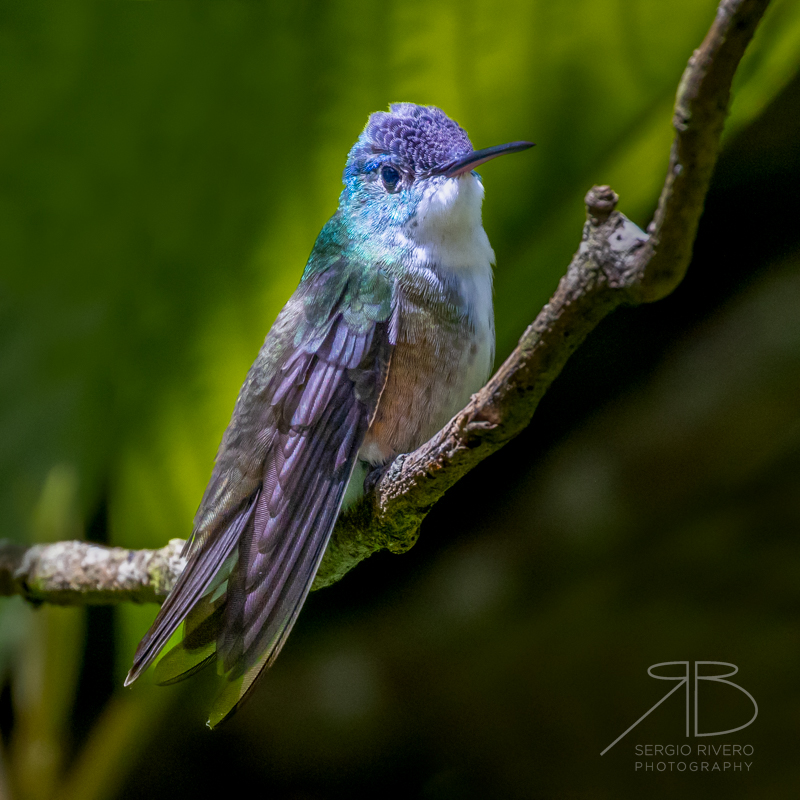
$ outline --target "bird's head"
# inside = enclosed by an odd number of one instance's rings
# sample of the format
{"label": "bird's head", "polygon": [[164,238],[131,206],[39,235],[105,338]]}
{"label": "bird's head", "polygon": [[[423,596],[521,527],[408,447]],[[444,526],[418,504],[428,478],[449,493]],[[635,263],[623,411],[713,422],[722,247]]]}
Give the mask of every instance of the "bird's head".
{"label": "bird's head", "polygon": [[349,154],[343,177],[345,186],[340,203],[352,236],[383,239],[386,244],[396,245],[398,235],[414,241],[427,228],[445,229],[449,226],[481,225],[480,210],[483,193],[481,181],[474,169],[479,165],[498,156],[532,147],[530,142],[516,142],[475,152],[466,132],[439,108],[408,103],[394,103],[388,112],[375,112],[370,116],[365,128]]}

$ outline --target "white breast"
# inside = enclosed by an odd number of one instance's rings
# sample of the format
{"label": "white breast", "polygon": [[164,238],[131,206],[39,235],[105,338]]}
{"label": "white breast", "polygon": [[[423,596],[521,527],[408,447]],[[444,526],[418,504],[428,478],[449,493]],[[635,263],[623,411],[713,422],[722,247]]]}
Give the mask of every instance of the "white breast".
{"label": "white breast", "polygon": [[415,253],[420,263],[433,264],[452,271],[491,271],[495,256],[482,225],[481,211],[484,189],[480,179],[471,173],[455,178],[446,179],[429,187],[419,204],[416,216],[406,234],[416,247]]}
{"label": "white breast", "polygon": [[412,241],[418,267],[432,269],[446,285],[458,285],[466,306],[469,319],[474,329],[478,353],[469,366],[469,374],[465,376],[465,390],[469,395],[482,387],[490,373],[494,358],[494,327],[492,273],[495,256],[482,225],[481,207],[484,195],[484,186],[476,175],[469,173],[455,178],[450,178],[430,187],[421,201],[413,224],[407,230],[407,238]]}

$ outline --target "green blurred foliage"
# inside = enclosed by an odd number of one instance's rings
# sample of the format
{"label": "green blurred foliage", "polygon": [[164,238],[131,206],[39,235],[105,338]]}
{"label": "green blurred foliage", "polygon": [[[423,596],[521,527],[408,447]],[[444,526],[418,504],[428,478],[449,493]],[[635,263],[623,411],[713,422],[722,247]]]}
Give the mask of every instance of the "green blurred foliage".
{"label": "green blurred foliage", "polygon": [[[655,204],[668,158],[672,101],[682,69],[714,18],[714,0],[489,0],[293,2],[37,3],[3,1],[0,10],[0,536],[21,539],[44,537],[42,515],[61,501],[72,537],[101,512],[107,541],[131,547],[159,546],[174,536],[186,536],[242,379],[273,319],[296,284],[316,234],[336,206],[345,155],[371,112],[399,100],[436,104],[465,126],[477,148],[525,137],[538,143],[534,152],[485,166],[485,224],[498,258],[496,297],[499,355],[503,357],[555,287],[579,239],[585,191],[594,183],[611,183],[621,196],[621,210],[644,226]],[[775,0],[737,76],[727,137],[755,120],[795,74],[800,60],[800,4]],[[125,699],[113,698],[78,764],[96,778],[92,796],[113,796],[112,767],[162,707],[145,692],[138,711]],[[124,674],[136,642],[153,616],[152,608],[124,608],[118,616],[116,681]],[[31,636],[44,647],[66,647],[42,633],[52,623],[40,620]],[[50,737],[57,741],[67,700],[54,709]],[[0,651],[15,629],[6,605]],[[27,715],[19,706],[20,721],[45,712],[38,705]],[[80,795],[74,778],[64,796]]]}
{"label": "green blurred foliage", "polygon": [[[186,531],[239,385],[270,323],[295,285],[316,233],[335,207],[344,157],[369,113],[398,98],[438,104],[467,127],[478,147],[528,135],[540,148],[529,156],[489,167],[486,223],[498,255],[497,291],[499,348],[503,354],[548,295],[573,250],[582,217],[581,196],[593,182],[613,181],[629,215],[644,223],[657,194],[668,152],[670,106],[687,54],[704,34],[714,2],[582,2],[564,3],[410,3],[248,4],[6,3],[1,10],[2,140],[2,376],[0,496],[4,533],[21,538],[47,472],[56,464],[72,464],[79,474],[81,506],[88,515],[105,491],[112,499],[112,538],[130,545],[155,545]],[[765,103],[783,85],[800,57],[800,14],[793,3],[777,3],[748,56],[741,88]],[[734,129],[755,112],[753,101],[730,121]]]}

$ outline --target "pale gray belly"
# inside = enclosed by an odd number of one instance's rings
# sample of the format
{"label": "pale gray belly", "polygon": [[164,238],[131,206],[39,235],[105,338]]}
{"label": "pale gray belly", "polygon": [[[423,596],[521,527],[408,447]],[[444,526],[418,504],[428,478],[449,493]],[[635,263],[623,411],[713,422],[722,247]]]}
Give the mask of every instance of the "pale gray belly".
{"label": "pale gray belly", "polygon": [[373,464],[384,463],[398,454],[413,451],[439,430],[468,402],[471,395],[482,387],[490,372],[493,352],[492,330],[477,332],[464,319],[461,324],[441,328],[432,325],[429,332],[416,335],[413,343],[400,341],[393,350],[386,385],[380,399],[376,413],[358,457]]}

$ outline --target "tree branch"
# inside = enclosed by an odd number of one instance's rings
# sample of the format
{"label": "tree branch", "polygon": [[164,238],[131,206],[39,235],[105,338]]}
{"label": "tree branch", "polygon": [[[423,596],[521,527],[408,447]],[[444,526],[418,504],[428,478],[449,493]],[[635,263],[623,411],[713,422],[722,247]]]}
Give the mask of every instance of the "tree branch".
{"label": "tree branch", "polygon": [[160,602],[172,588],[187,560],[181,556],[184,540],[174,539],[160,550],[128,550],[116,547],[111,548],[80,541],[69,541],[25,547],[8,542],[0,542],[0,596],[18,594],[35,603],[46,602],[62,605],[90,604],[94,605],[124,602]]}
{"label": "tree branch", "polygon": [[637,287],[638,301],[649,302],[663,298],[674,290],[682,279],[688,266],[700,217],[719,150],[720,139],[728,111],[731,85],[738,65],[770,0],[721,0],[715,20],[699,49],[695,50],[680,80],[673,117],[673,126],[676,130],[667,175],[653,222],[648,227],[651,239],[640,255],[641,279]]}
{"label": "tree branch", "polygon": [[414,544],[420,524],[436,501],[465,474],[527,427],[539,402],[572,353],[598,323],[618,305],[651,302],[665,297],[677,287],[686,271],[718,152],[733,76],[769,0],[722,0],[708,34],[690,59],[678,87],[673,122],[676,131],[667,175],[649,237],[615,209],[618,198],[609,187],[594,187],[586,197],[587,217],[581,244],[557,290],[493,378],[445,428],[415,452],[397,458],[361,502],[338,522],[315,583],[315,588],[333,583],[363,558],[382,547],[401,553]]}
{"label": "tree branch", "polygon": [[[708,35],[691,58],[679,85],[673,121],[676,132],[667,175],[649,237],[616,209],[617,196],[608,186],[594,187],[586,197],[587,218],[580,245],[556,291],[492,379],[448,425],[415,452],[399,456],[392,464],[368,477],[369,489],[363,499],[338,520],[313,588],[331,585],[367,556],[383,548],[399,553],[414,545],[421,521],[446,491],[475,466],[520,433],[528,425],[539,402],[572,353],[605,316],[621,304],[636,304],[664,298],[679,284],[685,274],[718,150],[735,70],[770,0],[722,0]],[[173,540],[160,551],[128,551],[75,541],[26,548],[0,542],[0,595],[20,594],[31,600],[66,604],[156,600],[166,595],[183,566],[180,540]]]}

